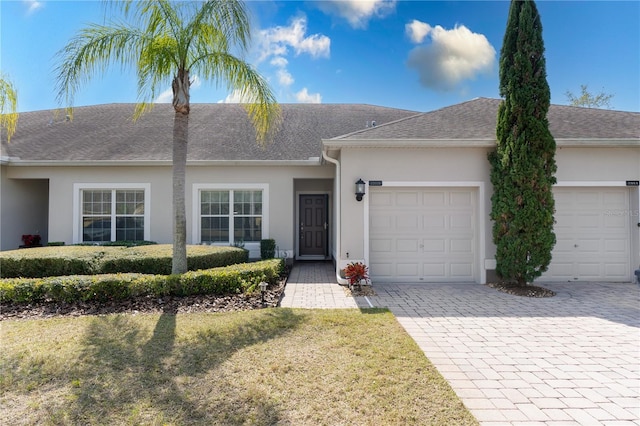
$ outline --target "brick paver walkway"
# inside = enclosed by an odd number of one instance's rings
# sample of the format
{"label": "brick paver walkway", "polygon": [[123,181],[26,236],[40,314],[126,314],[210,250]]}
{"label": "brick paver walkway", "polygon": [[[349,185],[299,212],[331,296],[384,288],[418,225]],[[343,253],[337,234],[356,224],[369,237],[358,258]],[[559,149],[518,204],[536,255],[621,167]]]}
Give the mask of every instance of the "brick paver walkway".
{"label": "brick paver walkway", "polygon": [[479,284],[425,284],[417,285],[373,284],[377,295],[368,299],[348,297],[337,283],[330,263],[299,263],[293,268],[281,306],[313,308],[340,308],[376,306],[389,308],[483,426],[584,425],[640,425],[640,290],[637,284],[589,283],[543,284],[558,293],[555,297],[538,299],[506,295]]}

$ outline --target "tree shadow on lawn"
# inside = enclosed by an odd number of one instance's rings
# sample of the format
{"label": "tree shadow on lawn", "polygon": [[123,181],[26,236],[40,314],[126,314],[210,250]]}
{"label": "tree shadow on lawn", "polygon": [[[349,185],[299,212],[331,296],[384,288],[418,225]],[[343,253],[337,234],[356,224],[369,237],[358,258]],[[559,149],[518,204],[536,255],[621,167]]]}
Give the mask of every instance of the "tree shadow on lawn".
{"label": "tree shadow on lawn", "polygon": [[[211,323],[196,325],[197,332],[187,337],[176,336],[176,324],[182,317],[171,311],[162,312],[151,337],[133,318],[123,315],[100,317],[95,318],[88,329],[83,342],[84,347],[79,364],[84,368],[73,372],[79,384],[73,389],[74,398],[62,407],[58,417],[69,419],[74,424],[114,424],[118,423],[139,424],[242,424],[248,422],[263,424],[283,423],[277,406],[270,401],[267,395],[256,394],[255,390],[248,391],[233,383],[225,383],[225,377],[217,377],[203,385],[203,377],[226,361],[239,350],[285,335],[304,321],[304,316],[287,309],[260,311],[249,323],[235,323],[217,330],[215,316],[211,316]],[[224,390],[224,398],[214,396]]]}

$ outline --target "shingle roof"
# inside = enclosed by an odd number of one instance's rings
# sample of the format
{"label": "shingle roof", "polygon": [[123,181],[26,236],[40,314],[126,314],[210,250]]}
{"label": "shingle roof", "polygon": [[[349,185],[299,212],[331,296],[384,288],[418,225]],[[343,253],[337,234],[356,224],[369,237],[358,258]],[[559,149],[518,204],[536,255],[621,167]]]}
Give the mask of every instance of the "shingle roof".
{"label": "shingle roof", "polygon": [[[3,134],[1,155],[27,161],[147,161],[151,160],[170,161],[172,156],[173,107],[169,104],[160,104],[136,122],[132,121],[134,104],[108,104],[75,108],[72,120],[66,120],[64,111],[49,110],[20,113],[17,131],[8,145]],[[282,104],[282,125],[272,144],[263,150],[256,143],[255,134],[243,107],[238,104],[192,104],[190,114],[188,160],[304,160],[321,155],[322,139],[331,138],[365,128],[367,123],[373,120],[384,123],[415,115],[414,111],[359,104]]]}
{"label": "shingle roof", "polygon": [[[495,140],[496,115],[500,99],[480,98],[426,113],[361,104],[282,104],[282,125],[272,144],[263,150],[256,144],[254,131],[241,104],[193,104],[190,115],[188,160],[212,161],[281,160],[304,160],[321,155],[322,140],[332,139],[347,142],[373,140]],[[4,133],[0,155],[27,161],[77,162],[86,161],[171,161],[173,110],[170,104],[160,104],[136,122],[132,121],[134,104],[108,104],[75,108],[73,120],[66,120],[64,112],[50,110],[21,113],[16,134],[8,145]],[[640,113],[551,105],[548,115],[550,130],[556,139],[640,139]],[[365,127],[372,121],[376,121],[376,127]]]}
{"label": "shingle roof", "polygon": [[[495,140],[496,119],[498,107],[501,101],[497,99],[479,98],[473,100],[399,120],[399,121],[341,136],[336,139],[343,140],[397,140],[401,139],[430,140],[470,139],[481,140]],[[640,113],[551,105],[547,117],[552,135],[557,139],[640,139]]]}

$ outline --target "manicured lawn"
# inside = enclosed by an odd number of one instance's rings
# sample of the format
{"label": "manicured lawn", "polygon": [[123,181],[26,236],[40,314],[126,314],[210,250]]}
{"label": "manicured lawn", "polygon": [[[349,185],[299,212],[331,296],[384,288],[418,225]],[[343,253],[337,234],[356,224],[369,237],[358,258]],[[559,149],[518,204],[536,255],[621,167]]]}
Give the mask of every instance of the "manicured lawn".
{"label": "manicured lawn", "polygon": [[92,316],[1,322],[0,424],[34,424],[227,425],[247,424],[264,425],[469,425],[478,424],[425,356],[387,310],[296,310],[275,308],[222,314],[156,314]]}

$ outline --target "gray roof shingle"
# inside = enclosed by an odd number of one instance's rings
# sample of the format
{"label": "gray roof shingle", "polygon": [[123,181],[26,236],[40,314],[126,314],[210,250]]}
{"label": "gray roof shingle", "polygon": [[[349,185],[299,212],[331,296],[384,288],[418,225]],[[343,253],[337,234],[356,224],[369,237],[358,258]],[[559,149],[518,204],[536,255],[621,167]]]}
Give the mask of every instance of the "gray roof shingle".
{"label": "gray roof shingle", "polygon": [[[362,104],[282,104],[282,124],[273,141],[265,150],[256,144],[254,131],[242,106],[238,104],[192,104],[190,117],[188,161],[306,160],[321,155],[323,139],[333,139],[337,141],[396,140],[495,140],[495,125],[499,99],[480,98],[426,113]],[[94,161],[171,161],[173,110],[170,104],[160,104],[136,122],[132,120],[134,104],[108,104],[75,108],[73,120],[67,120],[59,109],[20,113],[17,132],[7,145],[4,131],[0,155],[25,161],[75,162]],[[551,105],[548,115],[551,131],[556,139],[640,139],[640,113]],[[370,121],[376,121],[377,127],[365,127]]]}
{"label": "gray roof shingle", "polygon": [[[172,156],[173,107],[169,104],[159,104],[150,112],[134,123],[132,119],[135,104],[108,104],[74,108],[73,120],[67,120],[63,111],[49,110],[20,113],[17,130],[8,145],[3,134],[1,155],[27,161],[73,162],[78,161],[170,161]],[[189,125],[188,160],[223,160],[234,161],[257,160],[304,160],[321,155],[322,139],[331,138],[365,128],[368,121],[375,120],[380,124],[415,115],[414,111],[359,104],[282,104],[282,124],[272,143],[265,150],[257,145],[254,131],[243,107],[239,104],[192,104]]]}
{"label": "gray roof shingle", "polygon": [[[362,130],[335,138],[343,140],[396,140],[403,139],[426,140],[470,139],[479,140],[495,140],[496,119],[498,107],[501,101],[497,99],[479,98],[473,100],[414,116],[373,128]],[[547,117],[552,135],[557,139],[640,139],[640,113],[585,108],[556,105],[551,105]]]}

